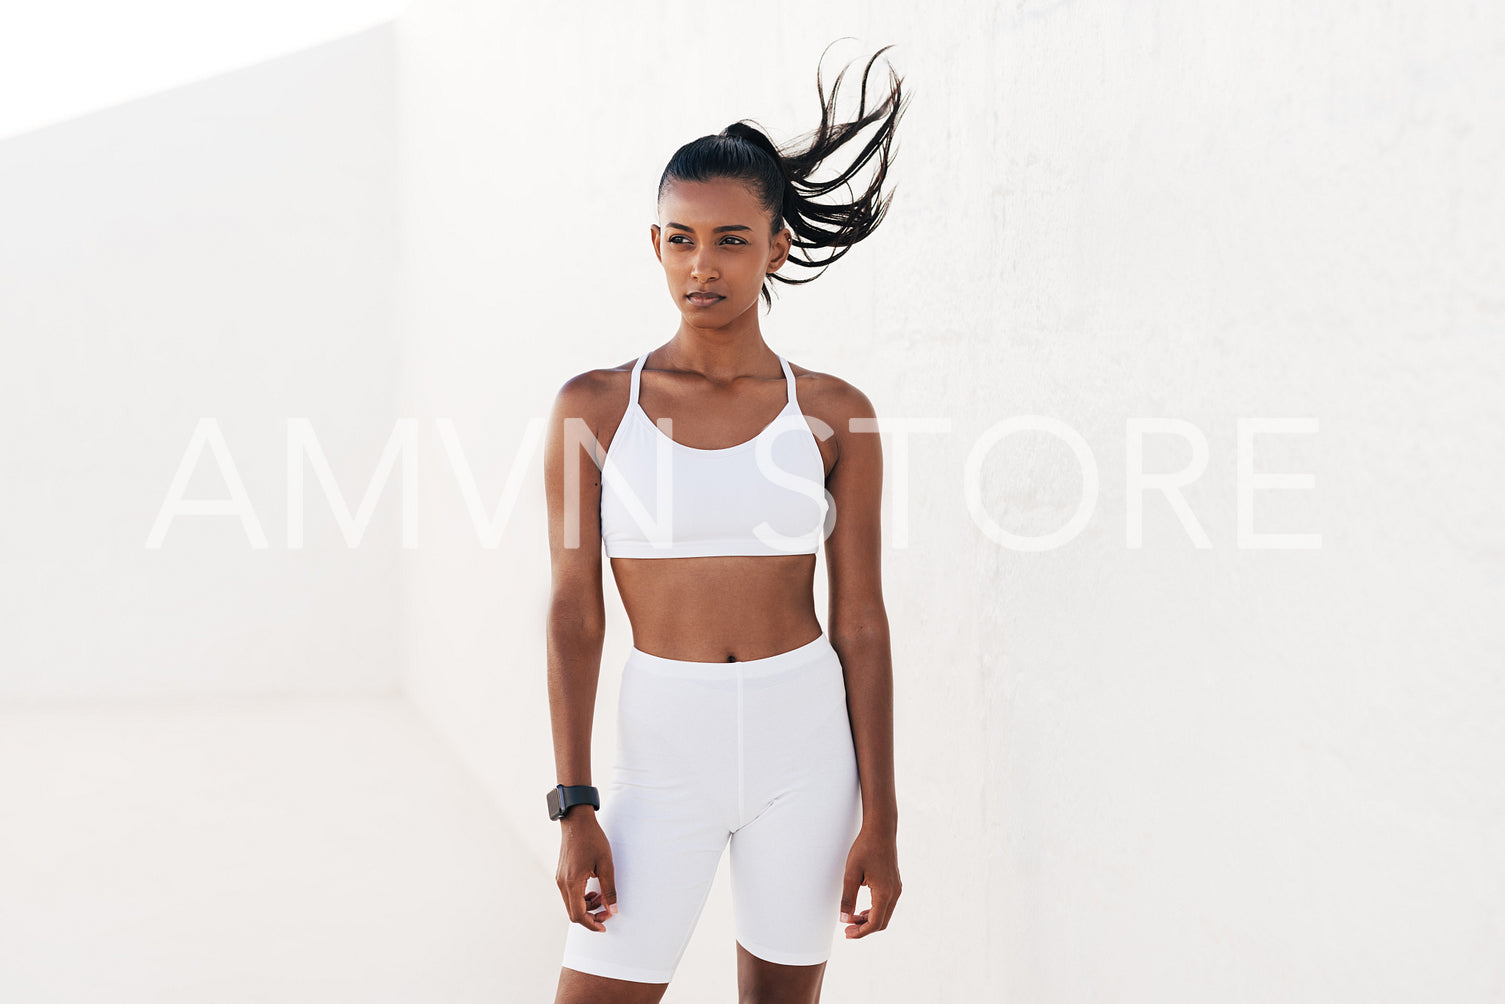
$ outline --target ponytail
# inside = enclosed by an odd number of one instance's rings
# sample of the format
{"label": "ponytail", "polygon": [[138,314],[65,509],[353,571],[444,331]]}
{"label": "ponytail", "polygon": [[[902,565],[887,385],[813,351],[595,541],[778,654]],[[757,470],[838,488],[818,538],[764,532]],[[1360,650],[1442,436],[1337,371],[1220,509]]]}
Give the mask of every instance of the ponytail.
{"label": "ponytail", "polygon": [[[780,148],[751,120],[737,121],[717,134],[700,137],[677,150],[664,170],[657,190],[660,198],[673,180],[700,182],[723,178],[746,182],[771,217],[771,237],[787,224],[793,235],[793,248],[809,251],[828,249],[826,257],[799,256],[792,250],[785,263],[821,271],[801,279],[768,272],[760,295],[772,309],[770,280],[793,285],[810,282],[857,243],[870,235],[883,220],[894,193],[881,191],[893,159],[892,146],[897,124],[908,104],[909,95],[901,90],[902,79],[889,67],[890,87],[882,102],[870,111],[866,110],[868,76],[876,59],[892,45],[876,52],[863,70],[858,116],[850,122],[837,122],[835,111],[838,91],[848,66],[839,71],[828,100],[817,67],[817,91],[822,108],[819,126]],[[829,157],[870,125],[882,122],[877,132],[862,147],[846,168],[831,180],[816,182],[810,177]],[[878,160],[871,180],[863,194],[848,202],[821,202],[816,199],[846,185],[876,156]]]}

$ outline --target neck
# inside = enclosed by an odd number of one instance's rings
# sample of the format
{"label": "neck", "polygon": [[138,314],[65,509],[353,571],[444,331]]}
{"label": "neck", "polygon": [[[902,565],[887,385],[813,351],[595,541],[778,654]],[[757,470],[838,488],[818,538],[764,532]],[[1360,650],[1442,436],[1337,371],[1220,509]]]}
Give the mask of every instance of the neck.
{"label": "neck", "polygon": [[682,328],[674,338],[656,351],[655,368],[694,372],[714,383],[727,384],[741,377],[783,375],[776,355],[763,341],[760,334],[754,333],[753,337],[736,340],[719,340],[694,331],[688,333]]}

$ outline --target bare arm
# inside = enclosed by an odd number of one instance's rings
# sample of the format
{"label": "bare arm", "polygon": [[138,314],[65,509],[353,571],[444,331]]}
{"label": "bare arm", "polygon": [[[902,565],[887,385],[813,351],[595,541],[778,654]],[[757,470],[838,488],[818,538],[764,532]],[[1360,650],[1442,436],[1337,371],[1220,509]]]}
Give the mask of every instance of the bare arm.
{"label": "bare arm", "polygon": [[[548,426],[545,451],[545,475],[551,567],[551,591],[547,628],[548,691],[558,784],[591,785],[591,738],[605,627],[599,511],[601,484],[595,430],[596,403],[600,400],[598,378],[591,372],[568,380],[557,396]],[[561,853],[555,879],[571,921],[595,931],[604,931],[607,919],[615,912],[617,899],[610,846],[592,805],[574,805],[561,821]],[[592,875],[600,878],[600,892],[585,889]]]}
{"label": "bare arm", "polygon": [[[558,393],[548,425],[544,456],[551,572],[551,586],[546,639],[549,701],[558,784],[591,784],[591,737],[605,627],[599,512],[600,478],[594,452],[592,374],[586,373],[571,379]],[[571,810],[566,820],[594,811],[588,806]]]}
{"label": "bare arm", "polygon": [[894,777],[893,692],[889,627],[882,593],[880,512],[882,483],[881,443],[877,432],[850,430],[849,420],[875,418],[874,407],[862,391],[842,383],[831,406],[839,455],[827,483],[836,512],[833,530],[826,542],[830,608],[828,618],[832,644],[841,658],[847,687],[849,712],[860,774],[864,829],[891,836],[896,832],[898,811]]}

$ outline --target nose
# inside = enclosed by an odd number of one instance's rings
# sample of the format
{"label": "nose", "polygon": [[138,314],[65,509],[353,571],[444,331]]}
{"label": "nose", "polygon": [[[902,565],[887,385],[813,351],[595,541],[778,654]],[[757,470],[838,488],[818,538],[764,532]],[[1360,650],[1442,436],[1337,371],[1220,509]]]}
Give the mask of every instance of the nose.
{"label": "nose", "polygon": [[717,277],[717,271],[711,251],[703,247],[698,249],[692,262],[691,276],[697,282],[703,283]]}

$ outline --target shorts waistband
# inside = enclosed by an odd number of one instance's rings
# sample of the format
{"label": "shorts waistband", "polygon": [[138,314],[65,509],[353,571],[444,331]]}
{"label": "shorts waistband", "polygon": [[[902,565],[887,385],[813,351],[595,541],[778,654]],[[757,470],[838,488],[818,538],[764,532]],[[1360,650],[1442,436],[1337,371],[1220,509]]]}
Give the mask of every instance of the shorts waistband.
{"label": "shorts waistband", "polygon": [[719,678],[761,676],[795,669],[834,652],[827,636],[823,631],[817,638],[792,650],[757,659],[738,661],[716,662],[677,660],[646,653],[632,646],[628,658],[630,664],[661,674],[682,677],[715,679]]}

